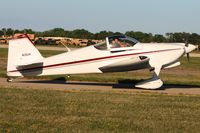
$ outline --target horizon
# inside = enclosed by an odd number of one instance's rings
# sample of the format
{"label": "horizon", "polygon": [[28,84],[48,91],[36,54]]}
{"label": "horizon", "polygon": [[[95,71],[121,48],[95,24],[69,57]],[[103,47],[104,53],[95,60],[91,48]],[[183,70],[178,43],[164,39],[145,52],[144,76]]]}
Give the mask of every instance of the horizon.
{"label": "horizon", "polygon": [[[13,30],[17,30],[21,31],[30,29],[35,32],[42,32],[40,33],[47,31],[48,31],[59,28],[64,29],[66,31],[83,30],[82,29],[87,31],[93,34],[95,34],[99,33],[103,31],[116,33],[120,33],[125,34],[127,32],[133,32],[131,31],[135,32],[139,32],[155,35],[161,35],[166,36],[167,33],[183,33],[196,34],[200,35],[200,33],[190,32],[183,32],[185,31],[181,32],[175,32],[177,31],[172,32],[168,32],[161,34],[163,33],[153,33],[149,32],[137,31],[132,30],[123,32],[115,31],[102,30],[102,31],[93,32],[87,29],[82,28],[69,30],[65,29],[61,27],[56,27],[54,28],[41,31],[37,31],[31,28],[17,29],[11,28]],[[8,27],[5,29],[9,29],[10,27]],[[2,27],[4,28],[0,29],[1,30],[6,27]],[[24,34],[28,34],[30,33],[26,33]],[[19,32],[17,33],[22,33],[20,32]],[[16,32],[15,34],[17,34]]]}
{"label": "horizon", "polygon": [[74,0],[61,0],[50,2],[47,0],[40,1],[38,0],[32,1],[20,0],[22,1],[2,0],[1,3],[3,6],[1,7],[2,11],[0,17],[0,22],[1,28],[6,27],[4,28],[21,29],[30,28],[36,31],[44,31],[58,27],[65,29],[70,31],[76,29],[85,29],[93,33],[95,33],[106,30],[104,31],[120,32],[124,33],[127,31],[140,31],[146,33],[159,34],[163,35],[167,33],[181,32],[194,33],[200,34],[200,29],[198,29],[200,21],[200,17],[197,17],[200,12],[199,4],[200,6],[200,1],[196,0],[185,1],[177,0],[173,1],[157,0],[146,1],[144,0],[130,0],[120,1],[110,0],[94,1],[86,0],[82,1]]}

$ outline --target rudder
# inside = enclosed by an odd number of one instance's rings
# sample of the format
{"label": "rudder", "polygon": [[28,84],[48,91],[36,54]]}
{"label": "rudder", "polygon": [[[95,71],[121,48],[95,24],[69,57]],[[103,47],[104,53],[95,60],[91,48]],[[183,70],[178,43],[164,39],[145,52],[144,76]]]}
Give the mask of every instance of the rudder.
{"label": "rudder", "polygon": [[7,68],[7,75],[13,77],[18,76],[22,76],[22,74],[18,71],[17,70],[18,67],[21,66],[27,65],[33,63],[41,62],[44,59],[38,50],[27,36],[26,35],[20,38],[14,39],[9,41],[8,57]]}

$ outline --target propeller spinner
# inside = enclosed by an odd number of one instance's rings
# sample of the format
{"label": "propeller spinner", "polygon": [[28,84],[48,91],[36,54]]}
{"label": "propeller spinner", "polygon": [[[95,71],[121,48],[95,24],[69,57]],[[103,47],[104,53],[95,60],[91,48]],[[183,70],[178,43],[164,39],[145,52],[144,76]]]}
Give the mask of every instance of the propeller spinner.
{"label": "propeller spinner", "polygon": [[190,60],[190,54],[188,54],[197,48],[195,45],[189,44],[187,41],[185,44],[185,54],[186,52],[188,63]]}

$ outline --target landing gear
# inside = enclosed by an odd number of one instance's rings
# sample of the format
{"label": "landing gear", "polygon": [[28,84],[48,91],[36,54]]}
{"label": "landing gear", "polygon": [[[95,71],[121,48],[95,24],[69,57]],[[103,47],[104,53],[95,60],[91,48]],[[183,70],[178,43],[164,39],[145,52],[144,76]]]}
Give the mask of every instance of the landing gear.
{"label": "landing gear", "polygon": [[160,72],[161,68],[162,67],[155,67],[155,68],[152,78],[139,83],[135,85],[136,88],[149,89],[156,89],[160,88],[163,84],[163,83],[159,77],[158,76]]}
{"label": "landing gear", "polygon": [[69,75],[67,75],[68,80],[71,76]]}
{"label": "landing gear", "polygon": [[7,80],[7,82],[12,82],[14,80],[12,78],[8,77]]}

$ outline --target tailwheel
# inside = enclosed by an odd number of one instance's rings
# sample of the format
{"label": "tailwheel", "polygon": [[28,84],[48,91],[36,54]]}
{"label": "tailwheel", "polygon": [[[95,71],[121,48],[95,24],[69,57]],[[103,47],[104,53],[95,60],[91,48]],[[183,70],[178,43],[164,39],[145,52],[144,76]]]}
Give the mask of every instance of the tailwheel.
{"label": "tailwheel", "polygon": [[12,78],[8,77],[7,80],[7,82],[12,82],[14,80]]}

